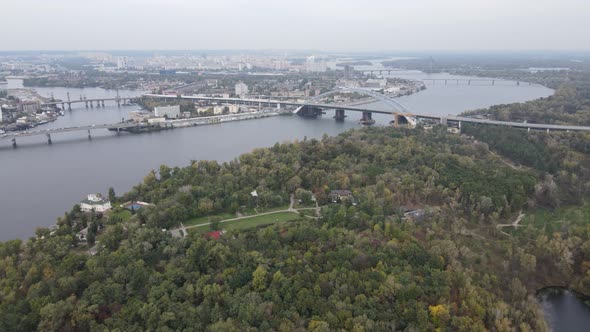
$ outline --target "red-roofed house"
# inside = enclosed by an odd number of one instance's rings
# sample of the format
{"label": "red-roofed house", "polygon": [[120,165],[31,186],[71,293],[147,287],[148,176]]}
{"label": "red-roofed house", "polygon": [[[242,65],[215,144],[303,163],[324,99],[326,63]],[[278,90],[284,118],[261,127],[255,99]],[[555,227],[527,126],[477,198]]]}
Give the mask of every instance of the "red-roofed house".
{"label": "red-roofed house", "polygon": [[224,231],[220,230],[221,231],[213,231],[205,234],[206,237],[210,239],[220,240],[218,239],[223,235]]}

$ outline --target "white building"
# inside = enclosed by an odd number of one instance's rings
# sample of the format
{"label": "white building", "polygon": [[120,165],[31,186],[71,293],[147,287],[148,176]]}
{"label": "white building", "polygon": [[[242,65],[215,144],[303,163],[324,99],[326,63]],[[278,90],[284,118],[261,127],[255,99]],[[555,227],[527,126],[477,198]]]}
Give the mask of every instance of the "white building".
{"label": "white building", "polygon": [[213,114],[215,115],[219,115],[223,114],[224,110],[225,110],[225,106],[221,105],[217,106],[216,105],[213,109]]}
{"label": "white building", "polygon": [[119,56],[118,58],[117,65],[117,69],[119,70],[123,70],[127,69],[129,60],[127,56]]}
{"label": "white building", "polygon": [[87,199],[80,202],[80,207],[82,211],[87,212],[103,212],[107,211],[111,209],[111,205],[110,201],[105,200],[98,194],[89,194]]}
{"label": "white building", "polygon": [[180,107],[179,105],[175,105],[173,106],[165,106],[155,107],[154,110],[154,115],[157,117],[166,117],[170,119],[171,118],[179,118],[180,116]]}
{"label": "white building", "polygon": [[240,109],[240,106],[238,105],[227,105],[230,114],[234,114],[239,113]]}
{"label": "white building", "polygon": [[235,94],[241,98],[244,98],[247,94],[248,96],[249,91],[248,86],[244,83],[240,82],[235,85]]}

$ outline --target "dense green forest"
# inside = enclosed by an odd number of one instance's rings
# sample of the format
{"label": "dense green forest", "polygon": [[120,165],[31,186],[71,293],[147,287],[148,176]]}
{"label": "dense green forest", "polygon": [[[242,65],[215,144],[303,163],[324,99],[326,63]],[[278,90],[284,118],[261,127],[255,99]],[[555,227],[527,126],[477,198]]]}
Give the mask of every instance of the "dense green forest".
{"label": "dense green forest", "polygon": [[[466,137],[449,134],[442,127],[427,131],[419,129],[367,128],[317,140],[280,144],[246,154],[231,162],[195,161],[185,168],[163,166],[147,175],[143,182],[119,198],[111,191],[113,201],[139,200],[154,203],[153,207],[141,209],[129,217],[118,209],[107,215],[83,214],[77,206],[58,220],[57,230],[41,229],[28,241],[13,240],[0,244],[0,330],[15,331],[48,330],[73,331],[102,330],[134,331],[159,330],[255,331],[332,330],[372,331],[409,330],[459,330],[536,331],[548,329],[533,294],[544,285],[564,285],[590,294],[590,227],[576,218],[549,227],[537,227],[533,221],[515,231],[503,231],[495,225],[511,220],[520,211],[551,208],[560,203],[583,202],[584,190],[571,197],[562,194],[571,183],[553,179],[566,166],[570,177],[587,180],[587,165],[577,159],[588,146],[587,136],[579,140],[564,138],[574,155],[553,166],[550,155],[557,152],[519,132],[514,137],[537,147],[537,154],[518,161],[531,167],[513,168],[489,150],[489,145]],[[231,230],[218,240],[195,233],[175,238],[166,230],[192,218],[238,212],[245,209],[279,207],[288,204],[291,193],[312,192],[321,207],[321,218],[300,215],[298,220],[243,230]],[[91,256],[74,235],[86,225],[101,250]],[[350,189],[359,204],[331,202],[329,192],[338,189]],[[424,208],[427,215],[417,220],[402,217],[404,210]],[[509,153],[511,148],[499,144],[491,148]]]}

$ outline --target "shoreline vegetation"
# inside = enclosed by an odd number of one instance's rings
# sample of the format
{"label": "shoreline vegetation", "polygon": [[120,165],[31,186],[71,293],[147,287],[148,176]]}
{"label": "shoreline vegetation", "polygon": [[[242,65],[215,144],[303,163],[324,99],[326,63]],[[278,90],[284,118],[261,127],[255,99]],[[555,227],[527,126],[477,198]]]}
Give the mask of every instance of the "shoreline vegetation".
{"label": "shoreline vegetation", "polygon": [[[161,167],[121,197],[109,192],[112,202],[143,201],[155,204],[129,214],[117,210],[105,215],[82,213],[77,205],[58,220],[56,229],[38,229],[35,238],[0,242],[0,331],[121,329],[130,331],[191,329],[212,331],[275,330],[436,330],[549,330],[534,295],[548,285],[563,285],[582,294],[590,294],[590,135],[582,133],[546,133],[465,125],[461,136],[451,134],[439,126],[430,130],[383,127],[350,130],[337,136],[279,144],[242,155],[230,162],[194,161],[187,167]],[[589,111],[590,74],[584,73],[558,87],[554,96],[522,104],[503,105],[480,112],[500,118],[548,119],[556,122],[586,121]],[[294,215],[294,220],[229,230],[218,239],[191,232],[187,237],[173,237],[167,230],[185,222],[214,215],[232,215],[258,209],[283,209],[293,198],[309,205],[313,196],[322,207],[319,219]],[[81,246],[75,234],[87,226],[93,238]],[[354,198],[335,202],[330,193],[348,189]],[[510,224],[522,211],[525,215],[517,227],[498,229],[497,224]],[[92,245],[100,248],[93,256],[85,250]],[[210,230],[224,225],[212,220]],[[421,211],[408,217],[407,211]]]}

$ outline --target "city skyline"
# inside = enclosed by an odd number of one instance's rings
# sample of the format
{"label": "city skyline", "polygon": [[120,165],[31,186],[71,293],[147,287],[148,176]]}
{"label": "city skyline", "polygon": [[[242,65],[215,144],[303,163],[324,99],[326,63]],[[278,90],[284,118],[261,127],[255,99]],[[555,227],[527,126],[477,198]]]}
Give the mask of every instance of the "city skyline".
{"label": "city skyline", "polygon": [[362,3],[343,3],[331,0],[319,2],[307,0],[291,3],[263,0],[247,1],[233,1],[229,0],[192,2],[184,0],[163,1],[109,0],[98,2],[25,0],[4,5],[7,15],[0,22],[0,31],[19,31],[5,36],[0,51],[21,50],[165,50],[233,49],[266,50],[271,49],[374,52],[443,51],[525,51],[546,50],[551,51],[590,50],[590,46],[579,41],[586,39],[584,34],[590,27],[585,14],[590,9],[590,5],[582,0],[550,1],[523,0],[516,3],[506,0],[493,1],[489,0],[476,1],[456,0],[442,2],[431,0],[411,2],[375,0]]}

